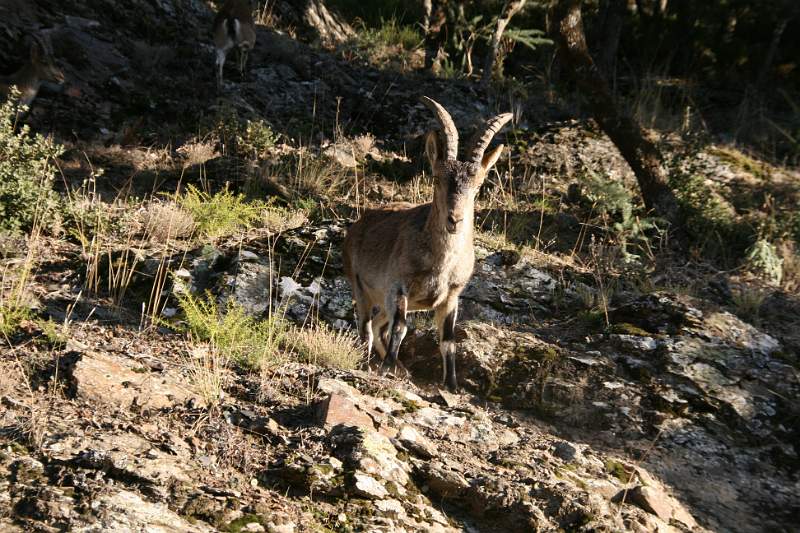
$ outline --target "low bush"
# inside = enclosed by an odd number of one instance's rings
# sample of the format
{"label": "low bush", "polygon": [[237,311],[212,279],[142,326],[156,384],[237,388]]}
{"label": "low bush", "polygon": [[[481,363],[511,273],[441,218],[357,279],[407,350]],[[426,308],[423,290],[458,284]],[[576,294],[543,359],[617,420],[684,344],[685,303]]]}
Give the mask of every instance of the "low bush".
{"label": "low bush", "polygon": [[63,152],[63,148],[51,139],[38,134],[31,135],[28,125],[18,128],[18,121],[26,109],[17,103],[19,94],[12,93],[11,97],[0,106],[0,231],[29,231],[38,219],[45,225],[54,214],[59,199],[51,187],[55,171],[53,160]]}

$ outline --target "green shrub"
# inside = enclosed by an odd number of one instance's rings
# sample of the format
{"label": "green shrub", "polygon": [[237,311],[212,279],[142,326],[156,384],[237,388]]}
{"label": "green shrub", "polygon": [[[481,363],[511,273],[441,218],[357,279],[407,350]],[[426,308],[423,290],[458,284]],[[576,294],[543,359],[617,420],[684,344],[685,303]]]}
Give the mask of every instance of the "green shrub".
{"label": "green shrub", "polygon": [[26,109],[17,103],[19,94],[13,91],[9,98],[0,108],[0,231],[27,231],[33,226],[35,221],[45,222],[53,215],[58,197],[51,187],[55,169],[51,161],[63,152],[63,148],[52,140],[37,134],[31,136],[28,125],[24,125],[16,132],[17,120]]}
{"label": "green shrub", "polygon": [[236,195],[226,189],[213,195],[203,192],[190,185],[184,195],[178,198],[178,202],[181,207],[191,214],[196,224],[198,233],[212,239],[229,235],[240,229],[246,229],[251,227],[262,218],[263,213],[270,207],[268,203],[261,201],[248,202],[243,195]]}
{"label": "green shrub", "polygon": [[214,350],[218,350],[231,360],[248,369],[257,369],[280,362],[282,358],[281,346],[284,341],[288,327],[284,319],[273,314],[267,320],[258,320],[248,315],[241,306],[229,301],[223,313],[212,294],[208,294],[204,297],[197,297],[185,292],[177,295],[189,331],[196,340],[208,342]]}
{"label": "green shrub", "polygon": [[237,136],[238,148],[243,154],[254,159],[264,158],[275,145],[279,136],[271,128],[269,124],[262,120],[248,121],[242,132]]}
{"label": "green shrub", "polygon": [[33,311],[28,307],[24,305],[20,305],[13,302],[7,302],[0,300],[0,339],[5,338],[14,334],[22,323],[33,318]]}
{"label": "green shrub", "polygon": [[754,229],[737,215],[732,206],[706,183],[704,178],[696,174],[676,172],[670,176],[670,186],[675,192],[685,221],[684,225],[690,239],[706,253],[731,259],[741,258],[754,240]]}
{"label": "green shrub", "polygon": [[622,183],[591,172],[583,176],[582,181],[586,197],[593,203],[594,208],[604,217],[613,216],[616,220],[609,226],[622,252],[622,259],[627,263],[635,263],[639,261],[642,253],[651,251],[651,239],[662,235],[662,228],[666,226],[664,221],[655,217],[642,217],[634,215],[634,196]]}
{"label": "green shrub", "polygon": [[780,284],[783,276],[783,260],[780,256],[775,246],[765,239],[759,238],[749,250],[747,255],[746,262],[748,268],[759,275],[766,281],[776,285]]}
{"label": "green shrub", "polygon": [[586,197],[593,203],[596,210],[603,215],[614,215],[619,214],[623,221],[630,219],[633,211],[633,197],[631,193],[622,183],[593,172],[588,172],[581,177],[581,182],[583,186]]}

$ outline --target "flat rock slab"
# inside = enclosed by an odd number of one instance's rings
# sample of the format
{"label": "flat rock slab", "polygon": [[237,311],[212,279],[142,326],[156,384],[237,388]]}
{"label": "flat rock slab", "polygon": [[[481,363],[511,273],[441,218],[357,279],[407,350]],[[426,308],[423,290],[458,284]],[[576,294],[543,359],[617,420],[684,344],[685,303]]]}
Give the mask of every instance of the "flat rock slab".
{"label": "flat rock slab", "polygon": [[172,511],[164,504],[148,502],[135,493],[125,490],[112,494],[103,494],[95,500],[95,504],[105,512],[101,513],[102,519],[97,523],[73,529],[73,531],[84,533],[110,531],[141,531],[165,533],[202,533],[216,530],[200,521],[189,522]]}
{"label": "flat rock slab", "polygon": [[358,427],[371,430],[376,429],[372,417],[366,412],[359,408],[352,398],[340,393],[335,393],[330,395],[319,404],[318,411],[318,417],[322,426],[328,429],[338,425],[351,426]]}
{"label": "flat rock slab", "polygon": [[164,374],[151,372],[148,368],[134,368],[124,359],[110,355],[86,351],[76,363],[72,374],[78,397],[88,401],[128,409],[136,406],[140,408],[157,410],[171,407],[185,402],[195,396],[175,380]]}

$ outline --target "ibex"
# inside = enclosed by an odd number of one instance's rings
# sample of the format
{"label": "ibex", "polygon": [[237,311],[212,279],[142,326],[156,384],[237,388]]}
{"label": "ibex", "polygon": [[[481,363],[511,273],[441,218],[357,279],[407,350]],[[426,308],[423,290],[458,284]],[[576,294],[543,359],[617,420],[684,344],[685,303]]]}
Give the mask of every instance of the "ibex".
{"label": "ibex", "polygon": [[256,40],[255,25],[249,0],[227,0],[216,16],[213,25],[213,38],[216,49],[217,85],[218,89],[222,89],[223,77],[223,69],[229,50],[234,47],[238,47],[239,55],[239,70],[243,76],[248,52],[254,47]]}
{"label": "ibex", "polygon": [[50,81],[60,83],[64,83],[64,73],[55,65],[53,52],[48,39],[41,35],[33,34],[29,37],[29,57],[26,63],[16,72],[8,76],[0,76],[0,92],[5,96],[9,96],[11,86],[16,86],[21,94],[20,103],[29,106],[36,97],[43,81]]}
{"label": "ibex", "polygon": [[422,97],[423,103],[433,111],[443,131],[428,133],[425,143],[425,151],[431,166],[435,184],[432,203],[420,205],[404,203],[367,211],[348,229],[344,244],[343,258],[344,268],[353,292],[358,323],[358,331],[369,353],[374,346],[383,359],[382,368],[396,367],[399,348],[407,330],[406,313],[434,309],[443,368],[443,382],[451,390],[457,389],[455,361],[455,326],[459,295],[471,276],[474,264],[473,225],[475,197],[485,177],[501,155],[502,145],[484,154],[494,136],[513,116],[508,112],[486,121],[473,137],[468,147],[465,161],[458,160],[458,133],[452,118],[442,106],[430,98]]}

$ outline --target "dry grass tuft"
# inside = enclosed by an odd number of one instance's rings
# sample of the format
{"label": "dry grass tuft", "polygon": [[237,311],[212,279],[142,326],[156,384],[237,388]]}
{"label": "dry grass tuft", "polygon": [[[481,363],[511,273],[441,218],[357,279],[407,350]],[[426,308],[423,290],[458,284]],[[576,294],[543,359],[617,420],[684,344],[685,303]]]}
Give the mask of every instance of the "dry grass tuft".
{"label": "dry grass tuft", "polygon": [[151,202],[137,212],[136,221],[140,226],[142,234],[151,239],[162,242],[172,239],[188,239],[193,235],[196,225],[193,215],[171,202]]}
{"label": "dry grass tuft", "polygon": [[216,149],[215,142],[196,140],[191,142],[187,142],[175,151],[183,157],[182,166],[185,169],[193,166],[205,164],[209,160],[214,159],[220,156]]}
{"label": "dry grass tuft", "polygon": [[375,148],[375,138],[370,134],[365,134],[363,135],[359,135],[352,139],[351,143],[358,157],[363,158]]}
{"label": "dry grass tuft", "polygon": [[314,157],[306,151],[300,151],[294,161],[290,179],[292,188],[299,193],[323,197],[329,197],[342,189],[346,181],[347,172],[334,162],[324,157]]}
{"label": "dry grass tuft", "polygon": [[746,284],[742,284],[732,291],[732,300],[736,309],[736,315],[747,320],[755,321],[759,318],[760,310],[764,302],[770,294],[771,290],[756,285]]}
{"label": "dry grass tuft", "polygon": [[323,323],[304,328],[293,328],[288,335],[290,349],[298,356],[301,361],[330,368],[353,369],[357,367],[363,358],[364,350],[356,334],[351,331],[342,330],[338,331]]}
{"label": "dry grass tuft", "polygon": [[207,408],[212,409],[218,406],[224,398],[224,389],[229,377],[228,364],[228,359],[225,352],[208,343],[201,343],[192,346],[190,353],[186,359],[186,365],[190,379],[196,391],[202,398]]}

